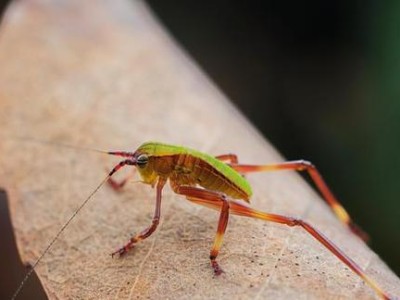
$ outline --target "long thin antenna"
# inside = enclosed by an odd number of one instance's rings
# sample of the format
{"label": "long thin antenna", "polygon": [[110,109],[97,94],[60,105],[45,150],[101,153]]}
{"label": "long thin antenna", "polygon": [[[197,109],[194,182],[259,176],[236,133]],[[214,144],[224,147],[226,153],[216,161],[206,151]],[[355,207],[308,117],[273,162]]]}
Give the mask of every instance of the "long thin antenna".
{"label": "long thin antenna", "polygon": [[70,223],[80,211],[100,188],[110,177],[110,174],[106,176],[106,177],[92,192],[80,206],[75,211],[65,224],[64,224],[56,235],[44,251],[35,262],[32,266],[32,267],[27,273],[24,278],[21,282],[18,288],[13,295],[11,299],[11,300],[15,300],[22,288],[33,272],[44,256],[50,249],[55,242],[59,237],[61,234]]}
{"label": "long thin antenna", "polygon": [[18,137],[12,136],[14,137],[6,137],[12,139],[21,140],[24,142],[28,142],[41,144],[54,146],[57,147],[66,148],[76,150],[87,151],[91,151],[106,154],[108,154],[108,151],[101,150],[92,148],[79,146],[71,145],[49,141],[37,139],[30,137]]}

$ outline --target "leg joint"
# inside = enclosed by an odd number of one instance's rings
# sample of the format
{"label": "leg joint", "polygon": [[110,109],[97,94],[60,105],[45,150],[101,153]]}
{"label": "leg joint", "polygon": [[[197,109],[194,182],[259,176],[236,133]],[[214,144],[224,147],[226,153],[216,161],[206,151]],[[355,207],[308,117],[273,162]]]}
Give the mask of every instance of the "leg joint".
{"label": "leg joint", "polygon": [[227,199],[228,199],[226,195],[227,194],[221,193],[220,196],[222,201],[227,202],[228,202]]}
{"label": "leg joint", "polygon": [[299,170],[314,169],[315,169],[315,168],[314,164],[309,161],[305,160],[300,160],[299,162],[300,166]]}
{"label": "leg joint", "polygon": [[286,224],[291,227],[296,226],[303,226],[304,222],[303,220],[296,218],[290,218],[289,222]]}

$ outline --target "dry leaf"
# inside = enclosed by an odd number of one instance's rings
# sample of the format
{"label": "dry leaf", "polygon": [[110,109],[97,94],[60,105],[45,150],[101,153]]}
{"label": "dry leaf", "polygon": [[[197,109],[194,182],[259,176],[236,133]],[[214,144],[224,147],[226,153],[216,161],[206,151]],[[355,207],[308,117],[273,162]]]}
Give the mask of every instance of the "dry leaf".
{"label": "dry leaf", "polygon": [[[31,0],[14,2],[7,11],[0,33],[0,118],[2,142],[0,146],[0,182],[10,193],[12,218],[22,259],[32,264],[43,251],[62,225],[105,175],[105,169],[113,166],[116,160],[88,151],[77,151],[39,142],[43,141],[103,149],[133,150],[148,139],[186,145],[213,154],[233,152],[238,154],[242,162],[263,163],[282,161],[281,157],[228,102],[225,98],[172,41],[140,1],[49,1]],[[124,193],[118,194],[106,186],[101,189],[61,236],[36,270],[50,299],[203,298],[337,299],[342,298],[362,299],[376,298],[374,292],[341,262],[301,229],[236,217],[231,218],[219,260],[226,273],[216,279],[212,274],[208,257],[215,233],[218,214],[187,202],[167,189],[164,195],[162,210],[162,222],[155,234],[122,259],[111,259],[109,254],[128,240],[130,236],[149,225],[154,207],[154,190],[141,184],[130,184]],[[302,217],[315,225],[357,262],[386,290],[394,295],[400,295],[399,280],[372,251],[338,222],[324,203],[297,175],[291,171],[247,176],[255,192],[251,205],[265,211]]]}

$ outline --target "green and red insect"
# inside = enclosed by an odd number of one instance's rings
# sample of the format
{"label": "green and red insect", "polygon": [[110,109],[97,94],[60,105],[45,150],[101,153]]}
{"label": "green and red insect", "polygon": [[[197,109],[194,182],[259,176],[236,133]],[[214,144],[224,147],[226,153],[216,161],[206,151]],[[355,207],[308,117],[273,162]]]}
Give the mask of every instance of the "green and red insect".
{"label": "green and red insect", "polygon": [[[294,226],[299,226],[303,228],[327,248],[375,290],[380,297],[389,299],[388,295],[370,278],[365,274],[359,266],[316,229],[305,221],[281,215],[264,213],[242,204],[232,199],[239,199],[248,202],[252,194],[251,186],[242,175],[251,172],[282,170],[288,170],[307,171],[323,196],[340,220],[348,226],[352,231],[363,239],[367,239],[367,235],[354,224],[345,210],[336,199],[315,167],[309,162],[301,160],[267,165],[247,165],[239,164],[237,156],[233,154],[222,155],[215,157],[186,147],[164,144],[156,142],[149,142],[141,145],[135,152],[109,152],[109,154],[121,156],[127,158],[122,161],[110,172],[110,176],[127,164],[136,166],[144,183],[156,186],[156,205],[152,224],[139,234],[131,238],[127,244],[112,254],[122,255],[133,248],[135,244],[151,235],[156,229],[160,219],[160,213],[162,194],[162,189],[168,180],[173,191],[178,194],[184,196],[190,201],[220,211],[217,232],[210,254],[211,265],[216,276],[223,272],[216,260],[220,249],[230,213],[243,216]],[[122,187],[128,180],[117,183],[110,178],[110,183],[116,188]]]}
{"label": "green and red insect", "polygon": [[336,199],[314,165],[307,161],[302,160],[264,165],[249,165],[239,164],[237,156],[233,154],[227,154],[214,157],[204,153],[185,147],[154,142],[143,143],[135,152],[115,151],[105,153],[125,158],[113,168],[105,179],[82,204],[69,220],[64,225],[56,236],[35,263],[32,269],[27,275],[14,295],[13,300],[35,267],[57,239],[60,234],[81,209],[92,197],[103,184],[108,181],[114,189],[120,189],[126,184],[127,178],[120,182],[114,181],[111,176],[125,166],[135,166],[140,174],[143,183],[156,187],[156,204],[152,224],[141,232],[133,237],[122,247],[111,254],[121,256],[131,249],[140,241],[149,237],[156,229],[159,223],[161,211],[162,190],[168,181],[173,191],[190,201],[216,210],[220,212],[217,231],[210,253],[210,261],[215,275],[219,275],[223,272],[217,261],[230,214],[238,215],[293,226],[300,226],[330,251],[359,276],[383,299],[391,299],[389,295],[378,286],[373,279],[366,275],[360,267],[340,249],[315,228],[303,220],[286,216],[259,211],[237,201],[241,200],[248,202],[252,195],[252,190],[250,185],[243,175],[247,173],[267,171],[286,170],[307,171],[325,200],[339,219],[353,232],[365,241],[368,236],[354,224],[349,215],[343,207]]}

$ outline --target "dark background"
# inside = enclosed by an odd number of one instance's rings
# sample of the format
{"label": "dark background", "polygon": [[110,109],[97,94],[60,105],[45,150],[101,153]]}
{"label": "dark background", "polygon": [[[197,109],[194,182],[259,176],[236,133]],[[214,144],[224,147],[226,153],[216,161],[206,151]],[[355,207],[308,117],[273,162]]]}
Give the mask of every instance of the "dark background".
{"label": "dark background", "polygon": [[400,143],[400,1],[315,0],[311,1],[254,0],[246,1],[233,0],[199,1],[163,1],[147,0],[150,5],[171,33],[212,79],[276,147],[288,159],[309,159],[317,166],[335,193],[359,225],[371,235],[371,246],[390,266],[394,271],[400,274],[400,176],[400,160],[399,155]]}
{"label": "dark background", "polygon": [[[293,1],[265,0],[163,1],[147,0],[150,5],[170,32],[212,79],[280,151],[289,159],[308,159],[315,163],[335,193],[359,225],[371,235],[371,246],[390,266],[394,271],[400,274],[400,205],[399,180],[400,160],[398,153],[400,141],[400,1],[379,1],[335,0]],[[1,266],[5,266],[0,279],[0,299],[6,285],[15,286],[22,276],[10,263],[18,263],[15,246],[1,248]],[[0,201],[2,245],[11,245],[11,233],[4,197]],[[0,1],[0,8],[4,6],[7,1]],[[25,295],[32,295],[27,287]]]}

